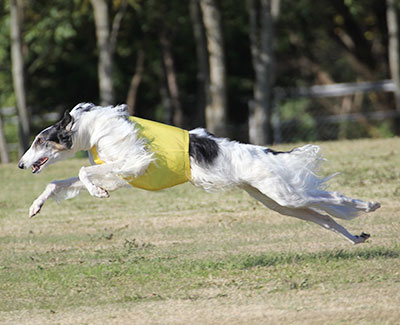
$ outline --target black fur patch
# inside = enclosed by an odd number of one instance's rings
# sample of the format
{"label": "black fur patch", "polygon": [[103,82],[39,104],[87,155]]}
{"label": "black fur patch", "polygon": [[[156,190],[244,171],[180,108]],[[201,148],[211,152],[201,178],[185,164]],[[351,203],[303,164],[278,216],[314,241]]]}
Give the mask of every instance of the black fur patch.
{"label": "black fur patch", "polygon": [[267,148],[263,150],[265,151],[264,152],[267,154],[271,154],[275,155],[282,154],[287,154],[292,152],[294,150],[286,151],[276,151],[269,148]]}
{"label": "black fur patch", "polygon": [[219,152],[219,147],[215,140],[207,137],[202,137],[194,134],[190,134],[189,151],[189,155],[193,158],[200,163],[211,165],[218,156]]}
{"label": "black fur patch", "polygon": [[55,127],[53,126],[42,133],[40,136],[44,141],[52,141],[58,143],[60,143],[59,137],[58,136],[60,131]]}
{"label": "black fur patch", "polygon": [[72,145],[72,134],[70,131],[62,130],[61,130],[58,136],[58,138],[61,144],[65,145],[68,149],[71,149]]}
{"label": "black fur patch", "polygon": [[51,127],[42,132],[38,138],[38,144],[40,144],[43,140],[44,142],[49,141],[60,144],[67,148],[67,149],[71,149],[72,145],[72,132],[65,128],[72,123],[73,119],[69,112],[67,110],[62,119]]}
{"label": "black fur patch", "polygon": [[48,129],[42,133],[39,137],[39,139],[41,139],[45,141],[51,141],[60,144],[64,145],[66,148],[70,149],[72,146],[72,134],[70,131],[66,131],[65,129],[60,128],[60,126],[56,124],[56,125]]}
{"label": "black fur patch", "polygon": [[92,103],[80,103],[78,107],[75,107],[75,110],[80,110],[82,112],[86,112],[90,111],[94,108],[97,107]]}

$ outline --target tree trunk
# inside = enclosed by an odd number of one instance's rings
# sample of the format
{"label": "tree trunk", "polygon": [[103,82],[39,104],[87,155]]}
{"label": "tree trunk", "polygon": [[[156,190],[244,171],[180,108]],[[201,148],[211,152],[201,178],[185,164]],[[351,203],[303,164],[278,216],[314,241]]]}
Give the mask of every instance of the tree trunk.
{"label": "tree trunk", "polygon": [[16,97],[16,100],[19,118],[19,150],[21,154],[27,150],[29,146],[30,128],[30,116],[27,106],[26,101],[25,78],[23,57],[22,48],[22,30],[21,26],[23,21],[22,16],[22,5],[21,1],[15,0],[10,0],[10,23],[11,45],[11,57],[12,67],[13,85]]}
{"label": "tree trunk", "polygon": [[253,68],[255,73],[254,92],[254,101],[249,110],[249,136],[250,142],[259,145],[269,144],[273,141],[272,137],[273,133],[271,121],[272,111],[272,89],[274,77],[274,20],[277,17],[279,9],[279,0],[261,0],[260,5],[260,14],[258,15],[256,0],[247,0],[247,4],[249,13],[250,29],[250,38]]}
{"label": "tree trunk", "polygon": [[100,105],[110,105],[114,103],[113,74],[113,61],[112,54],[113,50],[111,46],[110,38],[109,19],[109,12],[106,0],[90,0],[94,10],[94,16],[96,29],[97,45],[99,53],[98,69],[99,85]]}
{"label": "tree trunk", "polygon": [[159,90],[161,99],[161,104],[163,108],[163,120],[162,120],[164,123],[171,124],[173,113],[173,107],[171,102],[171,98],[168,91],[166,78],[165,74],[162,74],[161,77]]}
{"label": "tree trunk", "polygon": [[226,83],[225,54],[223,44],[224,43],[223,38],[220,12],[214,0],[200,0],[200,5],[203,17],[204,26],[206,31],[207,44],[209,60],[210,80],[209,90],[210,92],[210,102],[206,107],[206,124],[209,131],[220,136],[227,136],[227,106]]}
{"label": "tree trunk", "polygon": [[190,15],[192,23],[194,37],[195,41],[197,61],[197,82],[196,111],[194,125],[194,127],[205,126],[205,109],[210,103],[210,88],[209,67],[207,53],[207,48],[206,37],[203,24],[198,0],[190,0],[189,5]]}
{"label": "tree trunk", "polygon": [[170,41],[166,35],[165,32],[161,32],[160,40],[162,52],[162,55],[169,95],[171,100],[172,108],[172,113],[171,120],[166,122],[182,128],[183,125],[183,113],[179,97],[179,89],[176,76],[174,65],[174,60],[171,48],[171,44]]}
{"label": "tree trunk", "polygon": [[121,0],[118,10],[113,20],[110,36],[110,41],[109,39],[110,45],[110,50],[113,57],[115,51],[119,32],[120,26],[128,5],[128,0]]}
{"label": "tree trunk", "polygon": [[3,123],[1,112],[0,113],[0,157],[1,163],[5,164],[10,162],[10,159],[9,154],[7,149],[7,145],[4,132]]}
{"label": "tree trunk", "polygon": [[[388,43],[389,65],[391,77],[396,86],[396,89],[394,93],[395,101],[395,106],[398,113],[400,113],[400,73],[399,50],[399,31],[398,22],[396,0],[386,0],[387,9],[386,13],[387,17],[387,25],[389,40],[388,38]],[[400,133],[400,118],[397,116],[397,122],[395,127],[396,131],[396,135]]]}
{"label": "tree trunk", "polygon": [[138,56],[136,62],[135,72],[133,76],[132,77],[127,97],[126,102],[128,106],[128,110],[130,115],[134,115],[135,114],[136,102],[137,94],[139,86],[140,85],[143,74],[144,68],[144,52],[141,48],[138,53]]}

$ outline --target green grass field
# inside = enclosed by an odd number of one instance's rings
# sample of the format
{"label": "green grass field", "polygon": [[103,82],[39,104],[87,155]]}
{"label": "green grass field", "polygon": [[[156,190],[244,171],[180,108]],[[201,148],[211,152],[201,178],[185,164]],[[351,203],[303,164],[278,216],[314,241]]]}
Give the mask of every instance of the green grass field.
{"label": "green grass field", "polygon": [[318,226],[274,213],[252,199],[245,192],[206,193],[187,184],[157,193],[128,189],[112,193],[110,199],[95,199],[84,193],[72,200],[59,203],[49,201],[34,219],[27,219],[30,204],[51,180],[74,176],[86,160],[73,159],[53,166],[36,176],[13,165],[0,165],[0,324],[299,324],[400,324],[400,138],[380,140],[368,140],[322,143],[323,153],[327,160],[321,173],[342,172],[330,182],[330,190],[338,190],[352,197],[382,202],[382,208],[376,212],[351,221],[339,221],[349,230],[357,234],[364,230],[372,236],[364,245],[353,246],[341,237]]}

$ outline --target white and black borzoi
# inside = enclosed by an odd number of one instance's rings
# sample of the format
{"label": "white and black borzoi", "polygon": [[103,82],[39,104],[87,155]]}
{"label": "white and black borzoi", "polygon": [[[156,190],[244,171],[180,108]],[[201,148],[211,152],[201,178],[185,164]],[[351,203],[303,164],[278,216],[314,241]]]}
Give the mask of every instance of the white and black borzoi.
{"label": "white and black borzoi", "polygon": [[[306,145],[287,152],[279,152],[260,146],[244,144],[212,136],[203,129],[196,129],[189,132],[189,148],[191,177],[190,182],[194,185],[210,191],[239,187],[271,209],[282,214],[313,222],[327,229],[337,232],[354,244],[362,243],[369,238],[368,234],[362,233],[358,236],[353,235],[329,216],[348,220],[367,212],[371,212],[380,207],[380,203],[370,202],[349,198],[337,192],[325,191],[325,183],[331,177],[321,178],[315,174],[322,160],[317,145]],[[29,212],[30,218],[38,213],[47,199],[51,197],[58,199],[69,199],[79,194],[80,190],[85,189],[94,197],[109,197],[109,192],[130,185],[120,176],[131,176],[136,177],[144,173],[154,159],[146,144],[146,140],[139,138],[135,123],[129,120],[126,105],[103,107],[88,103],[81,103],[65,114],[62,120],[39,133],[28,151],[24,154],[19,163],[19,168],[32,168],[32,173],[39,173],[45,166],[75,155],[78,151],[91,149],[95,144],[101,153],[104,164],[82,167],[77,177],[51,182],[40,196],[33,202]]]}

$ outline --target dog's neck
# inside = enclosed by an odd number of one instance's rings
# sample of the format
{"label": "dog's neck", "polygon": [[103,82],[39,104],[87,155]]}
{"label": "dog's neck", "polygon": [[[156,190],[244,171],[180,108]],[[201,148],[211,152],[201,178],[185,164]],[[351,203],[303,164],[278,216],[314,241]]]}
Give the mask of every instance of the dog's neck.
{"label": "dog's neck", "polygon": [[110,109],[97,110],[86,112],[75,118],[76,122],[73,128],[73,151],[89,150],[95,145],[102,158],[106,158],[113,162],[116,159],[121,159],[124,154],[131,155],[135,152],[142,150],[143,146],[143,141],[137,139],[137,132],[133,124],[120,112]]}
{"label": "dog's neck", "polygon": [[90,126],[94,123],[92,114],[85,113],[85,118],[81,117],[77,119],[73,127],[73,144],[72,149],[76,152],[83,150],[89,150],[95,144],[97,139],[95,137],[96,133],[93,133]]}

